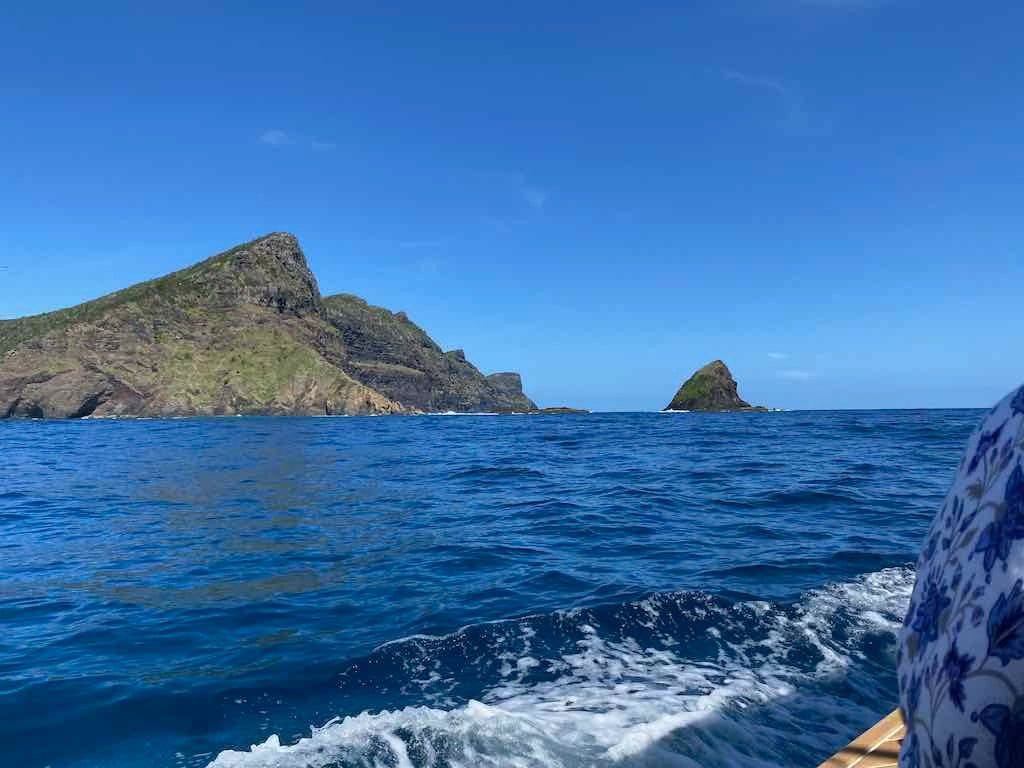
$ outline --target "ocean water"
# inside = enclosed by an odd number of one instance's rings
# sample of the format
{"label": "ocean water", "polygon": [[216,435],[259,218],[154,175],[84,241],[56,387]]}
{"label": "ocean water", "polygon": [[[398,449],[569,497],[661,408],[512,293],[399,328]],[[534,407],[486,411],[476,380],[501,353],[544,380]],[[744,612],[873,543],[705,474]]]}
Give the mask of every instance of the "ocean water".
{"label": "ocean water", "polygon": [[0,764],[13,767],[158,766],[234,768],[370,767],[812,766],[895,706],[895,634],[912,587],[912,563],[980,411],[880,411],[749,414],[595,414],[590,416],[164,420],[0,423]]}

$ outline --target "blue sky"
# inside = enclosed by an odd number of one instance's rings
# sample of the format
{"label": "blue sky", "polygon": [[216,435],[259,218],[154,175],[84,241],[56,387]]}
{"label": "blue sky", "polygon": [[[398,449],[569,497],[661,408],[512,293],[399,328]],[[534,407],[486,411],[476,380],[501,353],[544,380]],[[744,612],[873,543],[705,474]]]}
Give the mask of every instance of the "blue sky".
{"label": "blue sky", "polygon": [[169,271],[271,230],[296,232],[325,292],[356,292],[373,303],[405,311],[447,348],[462,346],[483,371],[518,369],[537,402],[614,409],[660,409],[691,370],[718,356],[730,364],[748,400],[792,408],[983,406],[1024,380],[1024,90],[1023,4],[888,0],[718,0],[687,3],[477,3],[267,4],[171,5],[37,4],[5,9],[0,81],[0,318],[57,309]]}

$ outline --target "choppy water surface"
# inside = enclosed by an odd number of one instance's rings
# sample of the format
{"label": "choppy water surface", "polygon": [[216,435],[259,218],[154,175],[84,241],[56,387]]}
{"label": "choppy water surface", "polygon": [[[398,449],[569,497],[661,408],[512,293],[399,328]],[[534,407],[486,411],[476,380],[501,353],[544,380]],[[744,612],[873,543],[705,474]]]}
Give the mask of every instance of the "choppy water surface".
{"label": "choppy water surface", "polygon": [[13,766],[420,767],[533,766],[811,766],[895,705],[894,636],[909,594],[918,544],[950,481],[977,410],[753,414],[621,414],[554,417],[452,417],[0,423],[0,763]]}

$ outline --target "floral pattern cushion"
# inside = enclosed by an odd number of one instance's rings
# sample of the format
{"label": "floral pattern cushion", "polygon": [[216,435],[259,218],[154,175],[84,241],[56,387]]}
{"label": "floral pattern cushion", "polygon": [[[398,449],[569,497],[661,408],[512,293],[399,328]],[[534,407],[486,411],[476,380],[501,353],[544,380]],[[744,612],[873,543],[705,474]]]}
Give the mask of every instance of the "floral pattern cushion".
{"label": "floral pattern cushion", "polygon": [[933,522],[917,565],[916,582],[902,632],[898,660],[900,703],[907,729],[900,756],[899,768],[1024,768],[1024,390],[1023,386],[994,407],[970,439],[957,476],[941,510]]}

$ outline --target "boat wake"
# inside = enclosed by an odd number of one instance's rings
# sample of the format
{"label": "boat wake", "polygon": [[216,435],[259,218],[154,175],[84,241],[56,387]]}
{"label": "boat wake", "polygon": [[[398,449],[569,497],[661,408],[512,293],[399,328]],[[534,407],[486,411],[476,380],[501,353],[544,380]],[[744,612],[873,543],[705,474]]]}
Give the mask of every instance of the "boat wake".
{"label": "boat wake", "polygon": [[762,767],[816,763],[895,704],[894,656],[896,634],[912,588],[913,574],[909,568],[891,568],[810,592],[792,606],[755,601],[732,602],[700,592],[660,593],[641,601],[561,612],[468,627],[447,636],[419,636],[388,643],[343,671],[340,688],[354,697],[362,693],[393,707],[332,720],[291,745],[274,736],[246,750],[223,750],[209,768],[498,768],[573,768],[588,766]]}

